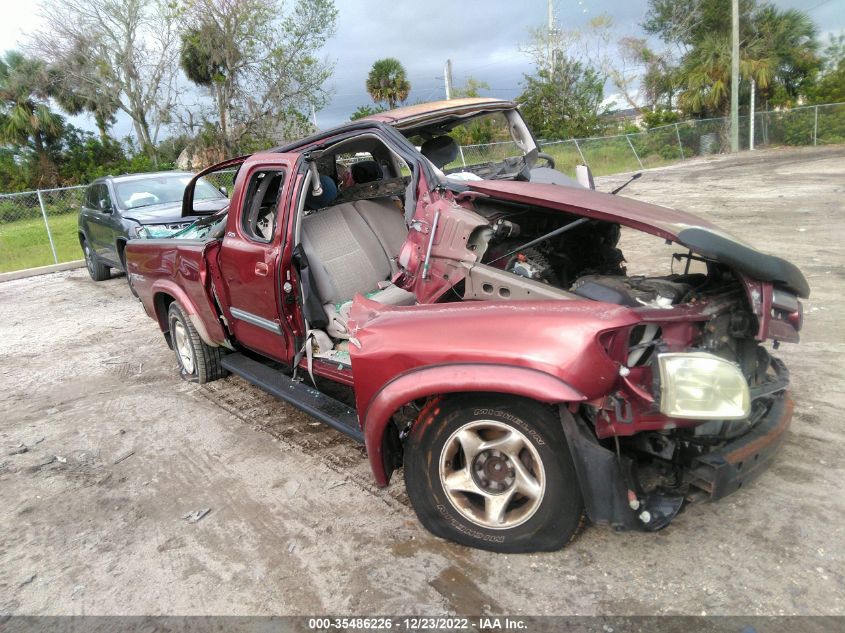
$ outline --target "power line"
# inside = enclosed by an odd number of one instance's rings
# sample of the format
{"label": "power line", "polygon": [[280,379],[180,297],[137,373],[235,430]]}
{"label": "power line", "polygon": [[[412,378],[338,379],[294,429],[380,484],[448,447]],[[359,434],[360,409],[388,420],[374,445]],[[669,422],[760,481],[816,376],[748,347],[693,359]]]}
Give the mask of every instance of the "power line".
{"label": "power line", "polygon": [[823,1],[815,5],[814,6],[804,10],[804,11],[809,12],[813,11],[818,8],[832,1],[833,0],[823,0]]}

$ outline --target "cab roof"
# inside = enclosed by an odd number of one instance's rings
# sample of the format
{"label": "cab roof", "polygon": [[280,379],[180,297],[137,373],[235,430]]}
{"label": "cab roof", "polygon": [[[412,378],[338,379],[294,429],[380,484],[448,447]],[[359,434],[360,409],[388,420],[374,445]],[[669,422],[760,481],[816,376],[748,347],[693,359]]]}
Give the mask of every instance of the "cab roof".
{"label": "cab roof", "polygon": [[429,119],[438,119],[446,115],[460,115],[480,110],[487,111],[506,110],[516,108],[517,104],[513,101],[491,98],[483,98],[473,97],[438,101],[406,106],[364,117],[364,120],[378,121],[392,125],[400,129],[417,125]]}

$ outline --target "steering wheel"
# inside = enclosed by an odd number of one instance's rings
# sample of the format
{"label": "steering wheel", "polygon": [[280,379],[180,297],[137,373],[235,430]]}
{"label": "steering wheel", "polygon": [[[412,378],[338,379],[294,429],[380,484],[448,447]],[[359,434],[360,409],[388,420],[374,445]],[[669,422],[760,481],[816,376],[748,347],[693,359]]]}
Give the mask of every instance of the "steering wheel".
{"label": "steering wheel", "polygon": [[555,162],[554,158],[550,155],[546,153],[541,152],[537,154],[538,159],[542,159],[546,161],[548,165],[548,167],[554,169],[555,167]]}

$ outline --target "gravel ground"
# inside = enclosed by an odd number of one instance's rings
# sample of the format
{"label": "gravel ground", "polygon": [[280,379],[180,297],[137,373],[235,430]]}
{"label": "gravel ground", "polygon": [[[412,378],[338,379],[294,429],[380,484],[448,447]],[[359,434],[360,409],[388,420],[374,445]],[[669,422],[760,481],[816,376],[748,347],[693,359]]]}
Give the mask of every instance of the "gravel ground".
{"label": "gravel ground", "polygon": [[[407,503],[401,475],[385,491],[373,487],[361,447],[234,377],[202,387],[179,380],[174,359],[154,324],[131,297],[123,277],[94,285],[84,269],[0,284],[0,614],[312,614],[316,613],[609,614],[845,614],[845,510],[842,456],[845,440],[839,413],[845,404],[842,376],[845,351],[843,277],[845,273],[845,147],[723,156],[648,172],[626,190],[626,195],[698,212],[763,250],[786,256],[802,268],[813,287],[800,347],[784,345],[778,353],[792,369],[797,412],[788,440],[774,466],[757,481],[720,503],[691,506],[660,534],[622,533],[591,526],[568,548],[554,554],[507,556],[472,550],[441,541],[422,530]],[[622,244],[633,270],[665,271],[671,251],[661,241],[626,232]],[[599,189],[608,190],[624,177],[599,178]],[[211,511],[194,523],[184,516],[207,509]]]}

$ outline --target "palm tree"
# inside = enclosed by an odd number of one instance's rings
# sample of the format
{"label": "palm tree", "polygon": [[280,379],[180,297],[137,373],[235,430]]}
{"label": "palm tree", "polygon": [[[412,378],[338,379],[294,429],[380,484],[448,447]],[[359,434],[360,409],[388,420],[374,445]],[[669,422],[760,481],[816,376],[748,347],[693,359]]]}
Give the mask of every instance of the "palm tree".
{"label": "palm tree", "polygon": [[49,82],[48,91],[50,96],[55,99],[62,110],[71,115],[91,114],[99,131],[101,142],[105,143],[109,142],[108,129],[116,123],[115,115],[119,107],[117,100],[111,94],[105,93],[99,86],[81,85],[73,78],[81,74],[80,68],[91,64],[91,60],[86,51],[80,46],[76,46],[74,52],[58,62],[50,65],[47,69],[47,75]]}
{"label": "palm tree", "polygon": [[[776,90],[784,99],[795,99],[806,87],[806,82],[812,77],[820,62],[816,54],[815,27],[805,13],[793,10],[782,11],[774,7],[766,6],[750,16],[747,29],[743,31],[740,52],[740,75],[743,80],[754,79],[757,89],[765,98]],[[684,87],[680,97],[682,108],[690,112],[727,115],[730,99],[731,67],[730,33],[710,32],[683,59],[681,69]]]}
{"label": "palm tree", "polygon": [[389,109],[395,108],[398,102],[402,102],[407,99],[411,86],[406,77],[405,69],[396,58],[384,58],[374,63],[366,81],[366,89],[376,103],[387,102]]}
{"label": "palm tree", "polygon": [[[771,61],[770,67],[773,83],[779,85],[782,105],[792,105],[794,101],[806,91],[821,66],[821,60],[818,54],[817,27],[806,13],[794,9],[780,10],[773,6],[763,6],[755,18],[755,38],[760,48],[764,49]],[[762,91],[763,97],[767,99],[773,96],[772,89]]]}
{"label": "palm tree", "polygon": [[21,148],[32,147],[38,156],[40,184],[55,184],[56,171],[48,153],[48,145],[59,137],[63,128],[62,117],[51,111],[47,102],[49,95],[49,83],[47,71],[43,63],[38,60],[27,58],[15,51],[9,51],[0,62],[0,142]]}

